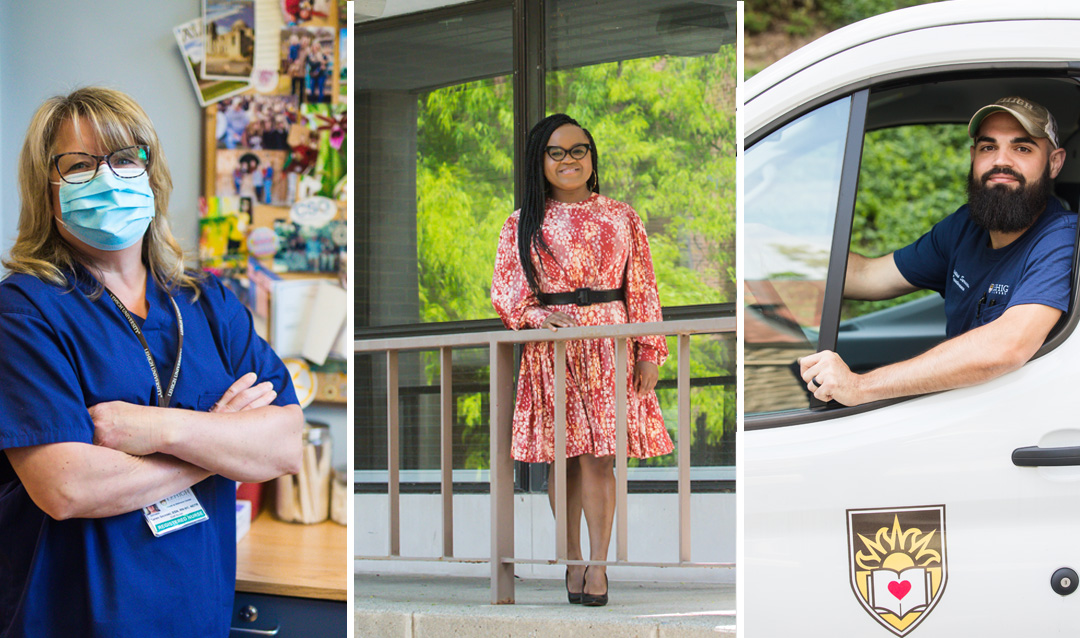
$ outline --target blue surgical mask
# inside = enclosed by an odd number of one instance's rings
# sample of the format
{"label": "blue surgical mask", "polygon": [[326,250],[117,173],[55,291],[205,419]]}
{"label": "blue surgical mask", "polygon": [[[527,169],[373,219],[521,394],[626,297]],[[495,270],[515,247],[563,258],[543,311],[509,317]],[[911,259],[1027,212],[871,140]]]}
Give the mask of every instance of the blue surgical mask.
{"label": "blue surgical mask", "polygon": [[61,211],[61,223],[76,237],[85,243],[100,250],[111,251],[121,250],[135,244],[144,234],[155,214],[154,196],[147,174],[132,178],[120,178],[107,167],[100,167],[96,176],[90,181],[79,184],[60,182],[59,199]]}

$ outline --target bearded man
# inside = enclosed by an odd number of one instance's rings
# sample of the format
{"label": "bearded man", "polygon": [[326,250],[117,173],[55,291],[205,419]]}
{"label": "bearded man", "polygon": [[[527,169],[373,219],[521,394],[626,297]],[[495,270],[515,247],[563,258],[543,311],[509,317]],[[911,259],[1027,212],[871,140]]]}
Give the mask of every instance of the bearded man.
{"label": "bearded man", "polygon": [[1052,194],[1053,180],[1062,168],[1066,153],[1058,144],[1056,121],[1046,108],[1021,97],[1006,97],[976,111],[967,128],[973,140],[967,204],[935,226],[932,230],[907,247],[876,259],[849,253],[843,296],[854,299],[875,300],[892,298],[921,289],[935,290],[945,298],[947,340],[917,357],[859,374],[853,373],[836,352],[824,351],[800,359],[801,376],[816,398],[852,406],[873,401],[963,387],[981,383],[1023,366],[1037,351],[1069,305],[1072,260],[1077,224],[1077,214],[1066,211]]}

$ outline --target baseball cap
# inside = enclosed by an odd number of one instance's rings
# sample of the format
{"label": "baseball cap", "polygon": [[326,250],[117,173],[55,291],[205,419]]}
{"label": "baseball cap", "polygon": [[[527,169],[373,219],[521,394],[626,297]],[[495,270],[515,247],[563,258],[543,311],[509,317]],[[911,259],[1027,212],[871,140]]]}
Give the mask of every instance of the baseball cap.
{"label": "baseball cap", "polygon": [[975,138],[981,122],[989,115],[995,112],[1004,111],[1014,116],[1028,133],[1037,138],[1042,137],[1048,138],[1054,148],[1059,146],[1056,121],[1053,116],[1046,108],[1029,100],[1015,96],[1001,98],[990,105],[985,106],[979,109],[970,120],[968,127],[969,137]]}

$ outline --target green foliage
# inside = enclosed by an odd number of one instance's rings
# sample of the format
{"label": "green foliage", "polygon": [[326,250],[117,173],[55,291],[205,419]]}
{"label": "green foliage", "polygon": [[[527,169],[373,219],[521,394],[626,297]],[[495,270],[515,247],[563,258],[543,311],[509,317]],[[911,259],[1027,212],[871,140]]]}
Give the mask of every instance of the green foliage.
{"label": "green foliage", "polygon": [[489,453],[490,439],[485,416],[483,410],[484,406],[482,394],[459,395],[456,400],[457,416],[458,422],[464,425],[462,441],[466,448],[465,469],[489,469]]}
{"label": "green foliage", "polygon": [[[632,204],[646,222],[661,301],[668,306],[734,301],[735,159],[734,93],[736,64],[734,47],[727,47],[716,54],[697,58],[655,58],[634,60],[550,73],[548,79],[549,112],[568,112],[591,130],[598,144],[602,193]],[[708,444],[718,446],[726,425],[735,427],[735,405],[723,387],[694,389],[692,396],[693,423],[703,420]],[[693,377],[720,375],[734,369],[734,356],[719,339],[695,338],[690,372]],[[663,389],[658,394],[669,432],[676,438],[677,392]],[[672,360],[660,369],[662,379],[676,379],[675,338],[668,338]],[[636,462],[640,466],[670,466],[678,462],[675,454]]]}
{"label": "green foliage", "polygon": [[[662,304],[668,306],[734,301],[735,169],[736,133],[734,115],[736,48],[729,45],[716,54],[692,58],[661,57],[617,62],[549,73],[547,77],[548,112],[566,111],[589,128],[597,142],[602,193],[631,204],[646,223]],[[513,129],[512,88],[508,78],[494,78],[438,90],[419,96],[417,189],[418,207],[418,254],[422,321],[433,322],[495,317],[489,297],[493,261],[500,228],[513,209]],[[455,395],[455,445],[465,446],[464,459],[455,460],[455,467],[484,468],[488,463],[487,407],[482,394]],[[735,428],[735,402],[733,388],[698,388],[693,391],[693,419],[711,446],[718,447],[726,428]],[[696,336],[691,364],[692,376],[733,374],[735,362],[731,341]],[[659,394],[673,435],[677,423],[676,392],[667,389]],[[438,379],[437,355],[427,352],[424,365],[429,384]],[[661,378],[675,378],[675,360],[661,368]],[[654,465],[675,464],[675,455],[648,461]]]}
{"label": "green foliage", "polygon": [[744,16],[744,28],[747,33],[756,35],[764,32],[768,30],[772,24],[773,18],[768,13],[747,9]]}
{"label": "green foliage", "polygon": [[549,112],[567,112],[591,130],[598,145],[601,192],[633,205],[647,225],[662,304],[666,306],[734,301],[735,157],[736,134],[734,117],[735,47],[725,47],[717,54],[693,58],[660,57],[619,62],[549,73],[547,85]]}
{"label": "green foliage", "polygon": [[417,179],[418,204],[417,209],[419,283],[422,320],[426,322],[452,321],[495,317],[489,294],[493,259],[500,229],[513,206],[512,99],[511,86],[504,77],[430,92],[420,98]]}
{"label": "green foliage", "polygon": [[903,8],[940,1],[941,0],[819,0],[819,4],[827,24],[837,28],[883,13]]}
{"label": "green foliage", "polygon": [[791,35],[799,36],[811,34],[819,27],[834,29],[886,12],[942,0],[747,0],[743,27],[749,34],[757,34],[768,30],[782,28]]}
{"label": "green foliage", "polygon": [[814,31],[816,24],[815,16],[809,11],[805,9],[801,9],[793,13],[789,14],[787,23],[784,26],[784,30],[790,35],[798,37],[810,35]]}
{"label": "green foliage", "polygon": [[[965,125],[930,125],[901,127],[872,132],[865,136],[851,247],[855,252],[868,256],[880,256],[907,245],[923,234],[935,223],[954,211],[965,202],[970,142]],[[899,299],[874,302],[846,301],[844,307],[844,319],[909,301],[913,296]]]}

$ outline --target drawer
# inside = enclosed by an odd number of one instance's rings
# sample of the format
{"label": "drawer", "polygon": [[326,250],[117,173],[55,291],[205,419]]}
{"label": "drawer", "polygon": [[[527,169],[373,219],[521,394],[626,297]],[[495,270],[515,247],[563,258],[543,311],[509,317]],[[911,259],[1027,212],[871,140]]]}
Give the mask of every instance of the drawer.
{"label": "drawer", "polygon": [[346,637],[347,606],[345,602],[237,592],[235,598],[229,638],[256,638],[260,636],[274,636],[278,638]]}

